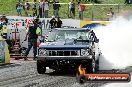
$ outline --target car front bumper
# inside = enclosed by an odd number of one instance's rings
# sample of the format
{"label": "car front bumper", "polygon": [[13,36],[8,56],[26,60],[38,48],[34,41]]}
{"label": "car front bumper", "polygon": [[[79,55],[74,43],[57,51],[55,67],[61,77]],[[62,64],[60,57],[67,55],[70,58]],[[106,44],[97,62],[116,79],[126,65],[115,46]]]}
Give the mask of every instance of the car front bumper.
{"label": "car front bumper", "polygon": [[92,58],[85,56],[37,56],[38,60],[79,60],[88,59],[92,59]]}

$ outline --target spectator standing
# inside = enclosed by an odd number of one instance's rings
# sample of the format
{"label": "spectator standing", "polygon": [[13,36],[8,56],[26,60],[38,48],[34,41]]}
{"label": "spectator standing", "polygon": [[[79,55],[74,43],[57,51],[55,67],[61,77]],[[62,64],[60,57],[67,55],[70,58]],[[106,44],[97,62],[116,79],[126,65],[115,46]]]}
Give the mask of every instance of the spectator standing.
{"label": "spectator standing", "polygon": [[7,26],[8,20],[5,15],[4,13],[2,16],[3,24],[6,24]]}
{"label": "spectator standing", "polygon": [[18,14],[18,16],[21,16],[22,5],[20,1],[21,0],[18,0],[16,3],[16,10]]}
{"label": "spectator standing", "polygon": [[4,24],[2,28],[2,37],[5,39],[7,39],[7,35],[8,31],[7,24]]}
{"label": "spectator standing", "polygon": [[36,20],[35,19],[31,25],[30,23],[29,29],[27,33],[24,41],[26,41],[27,40],[27,36],[28,36],[28,47],[25,53],[25,57],[24,60],[27,60],[27,55],[28,55],[31,48],[33,47],[34,59],[35,60],[36,60],[37,50],[37,40],[38,36],[45,37],[40,34],[40,29],[38,25]]}
{"label": "spectator standing", "polygon": [[23,0],[24,2],[23,7],[25,14],[25,16],[28,16],[28,10],[30,9],[30,5],[27,0]]}
{"label": "spectator standing", "polygon": [[85,9],[85,5],[81,5],[81,3],[79,1],[78,3],[79,15],[80,20],[83,20],[83,12]]}
{"label": "spectator standing", "polygon": [[51,29],[56,28],[56,24],[57,22],[54,15],[53,17],[52,15],[52,18],[49,23],[50,23],[50,25]]}
{"label": "spectator standing", "polygon": [[125,0],[125,4],[132,4],[132,0]]}
{"label": "spectator standing", "polygon": [[75,16],[75,4],[74,0],[71,0],[71,2],[69,2],[69,17],[73,18],[74,20]]}
{"label": "spectator standing", "polygon": [[3,19],[1,15],[0,17],[0,32],[2,30],[3,24]]}
{"label": "spectator standing", "polygon": [[44,17],[47,18],[48,18],[48,16],[49,4],[48,0],[45,0],[44,3]]}
{"label": "spectator standing", "polygon": [[3,38],[7,39],[7,33],[8,31],[7,26],[8,20],[5,15],[6,14],[3,14],[0,19],[0,32],[3,37]]}
{"label": "spectator standing", "polygon": [[55,0],[53,2],[53,11],[54,9],[53,13],[55,17],[55,18],[59,17],[59,11],[60,5],[58,0],[57,1]]}
{"label": "spectator standing", "polygon": [[56,28],[61,28],[62,26],[62,20],[61,22],[60,17],[58,17],[57,20],[56,24]]}
{"label": "spectator standing", "polygon": [[40,0],[39,5],[39,17],[42,18],[44,17],[44,4],[43,0]]}
{"label": "spectator standing", "polygon": [[33,0],[32,9],[33,13],[33,17],[37,16],[37,1],[35,0]]}
{"label": "spectator standing", "polygon": [[96,3],[96,0],[91,0],[92,3]]}
{"label": "spectator standing", "polygon": [[111,7],[108,13],[107,12],[108,20],[109,21],[113,20],[114,14],[113,10],[112,9]]}

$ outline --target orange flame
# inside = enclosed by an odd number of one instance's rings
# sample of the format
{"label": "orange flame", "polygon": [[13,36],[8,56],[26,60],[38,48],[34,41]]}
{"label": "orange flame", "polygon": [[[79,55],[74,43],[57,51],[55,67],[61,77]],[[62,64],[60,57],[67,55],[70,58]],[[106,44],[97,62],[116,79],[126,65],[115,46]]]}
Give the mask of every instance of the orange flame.
{"label": "orange flame", "polygon": [[82,64],[81,64],[78,69],[80,75],[85,75],[85,68],[82,68]]}

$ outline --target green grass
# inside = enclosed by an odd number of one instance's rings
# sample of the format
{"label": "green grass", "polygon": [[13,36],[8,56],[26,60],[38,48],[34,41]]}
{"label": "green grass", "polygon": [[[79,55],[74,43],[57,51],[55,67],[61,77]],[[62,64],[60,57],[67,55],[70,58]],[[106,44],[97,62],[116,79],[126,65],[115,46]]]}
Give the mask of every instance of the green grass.
{"label": "green grass", "polygon": [[[93,18],[93,20],[106,20],[107,16],[106,15],[110,7],[112,7],[116,15],[120,14],[121,13],[126,10],[127,12],[127,10],[131,10],[132,9],[132,5],[123,5],[125,6],[120,6],[118,10],[118,6],[87,6],[85,11],[84,12],[84,17],[85,19],[89,19]],[[17,15],[16,8],[15,10],[15,5],[17,0],[0,0],[0,15],[4,14],[9,15]],[[126,0],[99,0],[97,1],[101,4],[124,4],[124,1]],[[60,12],[60,17],[63,18],[68,18],[67,15],[67,10],[68,6],[67,8],[68,5],[61,5]],[[54,14],[53,13],[52,4],[50,4],[49,18],[50,17]],[[77,1],[76,4],[76,15],[75,13],[77,20],[78,18],[78,10]],[[60,0],[61,3],[67,3],[71,0]],[[30,8],[29,14],[32,14],[32,12]],[[22,14],[24,17],[24,12],[22,9]],[[27,1],[31,1],[33,0],[29,0]],[[86,2],[82,2],[85,4]],[[87,3],[91,3],[89,2],[87,2]]]}

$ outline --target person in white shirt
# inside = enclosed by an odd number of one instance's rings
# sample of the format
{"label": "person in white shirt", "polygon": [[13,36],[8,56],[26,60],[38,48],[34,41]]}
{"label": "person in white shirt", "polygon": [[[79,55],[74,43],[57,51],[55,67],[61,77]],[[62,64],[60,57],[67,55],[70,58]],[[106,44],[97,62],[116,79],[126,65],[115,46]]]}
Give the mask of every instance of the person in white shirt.
{"label": "person in white shirt", "polygon": [[110,21],[113,20],[114,15],[114,11],[113,13],[112,9],[111,7],[108,13],[107,12],[108,19],[106,20]]}
{"label": "person in white shirt", "polygon": [[25,12],[25,16],[28,16],[28,11],[30,8],[30,3],[29,5],[28,0],[22,0],[24,1],[23,6],[23,8]]}
{"label": "person in white shirt", "polygon": [[44,17],[47,18],[48,18],[48,14],[49,6],[48,0],[45,0],[44,3]]}

